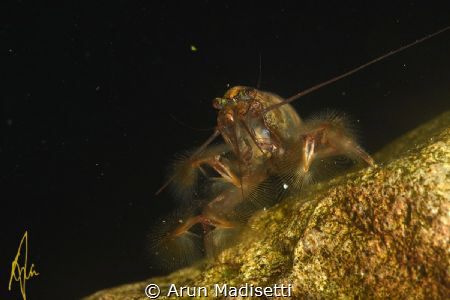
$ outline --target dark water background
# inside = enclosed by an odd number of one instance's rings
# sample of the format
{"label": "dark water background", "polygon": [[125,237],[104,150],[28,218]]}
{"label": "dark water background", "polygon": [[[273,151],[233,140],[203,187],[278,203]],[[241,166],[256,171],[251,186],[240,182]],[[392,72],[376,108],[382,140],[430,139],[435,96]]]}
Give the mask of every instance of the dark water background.
{"label": "dark water background", "polygon": [[[3,299],[17,299],[19,294],[7,291],[10,266],[24,231],[29,230],[29,258],[42,275],[27,282],[28,299],[75,299],[106,287],[155,276],[146,259],[145,238],[152,220],[170,211],[176,205],[168,192],[154,198],[154,193],[163,182],[164,170],[174,154],[202,143],[210,133],[181,126],[171,116],[193,127],[208,128],[215,126],[216,113],[211,106],[211,99],[224,93],[228,84],[255,86],[258,75],[259,55],[262,55],[262,88],[286,97],[450,24],[450,9],[444,4],[411,1],[398,4],[364,4],[358,1],[350,5],[337,0],[321,6],[314,1],[295,5],[276,4],[266,7],[209,1],[158,2],[88,1],[84,4],[60,2],[54,6],[31,4],[27,1],[17,1],[1,10],[9,14],[1,22],[2,89],[0,111],[1,228],[0,267],[0,294]],[[294,104],[302,117],[329,108],[345,111],[359,122],[363,146],[372,154],[399,135],[450,108],[450,31],[301,99]]]}

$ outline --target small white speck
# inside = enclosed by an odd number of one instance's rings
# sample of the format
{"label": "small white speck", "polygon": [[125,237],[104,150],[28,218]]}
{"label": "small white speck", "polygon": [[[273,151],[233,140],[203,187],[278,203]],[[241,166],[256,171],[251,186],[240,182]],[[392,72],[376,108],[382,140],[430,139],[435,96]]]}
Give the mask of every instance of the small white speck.
{"label": "small white speck", "polygon": [[183,220],[181,219],[178,220],[179,223],[183,223]]}
{"label": "small white speck", "polygon": [[289,185],[285,183],[284,182],[283,187],[285,190],[288,189]]}

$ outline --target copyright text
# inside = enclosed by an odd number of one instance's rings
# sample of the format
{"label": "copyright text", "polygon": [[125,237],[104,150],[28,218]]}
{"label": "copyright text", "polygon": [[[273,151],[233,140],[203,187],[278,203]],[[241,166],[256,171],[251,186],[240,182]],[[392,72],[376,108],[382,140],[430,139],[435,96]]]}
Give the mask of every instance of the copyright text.
{"label": "copyright text", "polygon": [[[207,297],[209,296],[218,297],[222,296],[227,297],[259,297],[263,296],[270,297],[291,297],[292,284],[285,285],[281,284],[282,285],[275,284],[271,286],[261,287],[246,283],[245,285],[236,287],[225,284],[215,284],[211,291],[206,287],[198,287],[178,286],[174,284],[170,285],[167,292],[162,294],[165,296],[172,297]],[[160,288],[154,284],[148,284],[145,289],[145,293],[148,298],[154,299],[158,298],[161,294]]]}

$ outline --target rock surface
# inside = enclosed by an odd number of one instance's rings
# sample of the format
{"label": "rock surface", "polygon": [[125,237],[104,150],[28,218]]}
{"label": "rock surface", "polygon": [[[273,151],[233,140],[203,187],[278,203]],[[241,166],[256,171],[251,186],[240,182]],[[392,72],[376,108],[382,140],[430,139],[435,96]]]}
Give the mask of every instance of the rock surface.
{"label": "rock surface", "polygon": [[446,112],[433,120],[406,134],[379,152],[375,157],[379,165],[373,168],[366,168],[314,186],[300,195],[290,196],[274,207],[256,214],[250,222],[252,229],[240,237],[241,242],[221,254],[217,260],[177,271],[168,276],[149,279],[138,283],[128,284],[97,292],[85,299],[147,299],[143,289],[150,283],[157,284],[165,295],[171,283],[180,286],[203,286],[211,288],[209,295],[213,295],[212,285],[226,283],[230,286],[240,286],[246,283],[258,286],[272,286],[276,284],[292,284],[292,298],[297,299],[375,298],[444,299],[450,294],[450,112]]}

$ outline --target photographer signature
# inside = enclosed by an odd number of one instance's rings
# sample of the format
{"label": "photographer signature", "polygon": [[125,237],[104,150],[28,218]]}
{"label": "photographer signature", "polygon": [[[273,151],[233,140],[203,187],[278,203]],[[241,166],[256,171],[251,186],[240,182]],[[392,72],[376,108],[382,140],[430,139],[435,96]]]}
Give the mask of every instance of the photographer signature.
{"label": "photographer signature", "polygon": [[[19,283],[21,293],[24,300],[26,300],[26,281],[31,278],[40,274],[34,270],[34,265],[32,263],[28,271],[28,233],[26,230],[20,242],[18,250],[14,260],[11,267],[11,272],[8,289],[10,292],[13,280]],[[24,252],[22,251],[24,246]]]}

